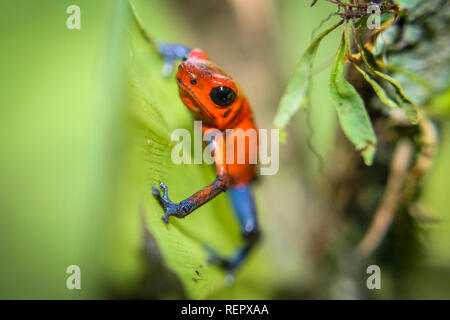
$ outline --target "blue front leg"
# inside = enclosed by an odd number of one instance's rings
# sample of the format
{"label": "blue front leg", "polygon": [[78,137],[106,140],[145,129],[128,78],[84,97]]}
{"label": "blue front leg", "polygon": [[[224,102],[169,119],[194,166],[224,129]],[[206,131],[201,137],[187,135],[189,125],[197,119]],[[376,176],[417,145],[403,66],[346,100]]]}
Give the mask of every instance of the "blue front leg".
{"label": "blue front leg", "polygon": [[191,49],[183,45],[177,44],[170,44],[159,42],[157,45],[159,51],[163,57],[164,61],[162,72],[164,77],[169,77],[173,70],[174,63],[176,59],[183,59],[187,57]]}

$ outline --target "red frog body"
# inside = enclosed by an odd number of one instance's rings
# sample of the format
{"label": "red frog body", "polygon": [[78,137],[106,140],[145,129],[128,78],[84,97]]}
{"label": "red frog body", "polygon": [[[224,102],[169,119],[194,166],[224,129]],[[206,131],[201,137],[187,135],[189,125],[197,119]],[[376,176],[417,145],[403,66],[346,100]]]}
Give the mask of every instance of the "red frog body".
{"label": "red frog body", "polygon": [[[160,186],[163,192],[162,196],[157,188],[153,187],[152,193],[159,202],[165,212],[163,219],[167,224],[169,216],[184,218],[196,209],[222,192],[228,191],[246,244],[237,250],[235,254],[229,259],[221,258],[214,250],[209,249],[211,255],[210,262],[218,263],[229,272],[233,271],[242,263],[259,236],[259,232],[252,190],[250,185],[255,175],[258,144],[258,135],[249,102],[236,82],[214,63],[210,61],[207,55],[200,49],[189,50],[183,47],[188,53],[179,66],[176,77],[181,100],[188,109],[193,112],[196,118],[202,121],[202,130],[204,135],[214,129],[222,134],[212,134],[209,142],[212,146],[217,175],[214,182],[179,203],[172,202],[168,197],[168,189],[161,181]],[[171,55],[179,45],[164,45],[162,53],[165,58]],[[234,150],[234,155],[228,150]]]}
{"label": "red frog body", "polygon": [[[227,161],[227,169],[231,185],[247,184],[252,181],[255,173],[255,164],[249,163],[252,158],[257,159],[257,132],[251,109],[247,99],[235,81],[218,66],[209,60],[205,53],[199,49],[193,49],[187,59],[180,64],[177,74],[177,80],[181,101],[195,114],[197,119],[202,120],[203,126],[203,133],[210,129],[219,129],[225,137],[227,130],[234,129],[233,134],[226,138],[226,144],[222,153],[226,158],[226,150],[234,150],[234,161]],[[229,89],[221,89],[224,99],[217,105],[211,96],[214,88],[228,88],[233,91],[222,92]],[[248,129],[253,129],[256,137],[254,141],[245,138],[245,134]],[[245,164],[238,163],[238,153],[245,153]],[[239,140],[245,142],[245,146],[237,144]],[[231,101],[225,101],[228,97]]]}

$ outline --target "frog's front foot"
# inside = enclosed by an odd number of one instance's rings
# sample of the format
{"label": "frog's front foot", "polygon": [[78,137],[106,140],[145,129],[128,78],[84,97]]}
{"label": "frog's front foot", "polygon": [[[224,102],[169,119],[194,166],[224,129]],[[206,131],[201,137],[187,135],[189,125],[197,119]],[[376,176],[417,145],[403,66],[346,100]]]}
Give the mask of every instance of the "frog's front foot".
{"label": "frog's front foot", "polygon": [[167,78],[172,74],[174,66],[176,59],[183,59],[187,57],[191,49],[183,45],[177,44],[171,44],[160,42],[157,45],[158,49],[164,60],[162,71],[162,75]]}
{"label": "frog's front foot", "polygon": [[180,203],[175,203],[171,201],[168,197],[168,189],[166,185],[162,182],[160,182],[159,187],[163,192],[162,197],[160,191],[157,187],[152,187],[152,195],[156,198],[163,209],[165,213],[162,219],[165,223],[169,223],[169,216],[174,216],[178,218],[183,218],[191,212],[191,208],[192,206],[189,201],[185,200]]}

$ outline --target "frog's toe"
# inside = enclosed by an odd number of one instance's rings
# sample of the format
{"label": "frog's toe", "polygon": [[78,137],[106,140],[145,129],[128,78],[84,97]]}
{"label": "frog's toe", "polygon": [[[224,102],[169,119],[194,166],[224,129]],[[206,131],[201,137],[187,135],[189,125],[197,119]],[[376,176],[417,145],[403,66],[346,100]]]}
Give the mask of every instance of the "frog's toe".
{"label": "frog's toe", "polygon": [[222,257],[215,249],[208,245],[205,245],[205,249],[208,253],[208,257],[207,260],[208,264],[215,265],[216,265],[226,270],[228,269],[230,264],[229,260]]}
{"label": "frog's toe", "polygon": [[[157,199],[161,207],[163,208],[164,212],[162,219],[165,223],[169,223],[169,216],[175,216],[182,219],[185,215],[186,207],[178,203],[175,203],[170,200],[168,196],[168,189],[166,185],[162,182],[160,182],[159,187],[161,191],[156,187],[152,187],[152,192],[153,196]],[[162,195],[160,194],[162,190]]]}

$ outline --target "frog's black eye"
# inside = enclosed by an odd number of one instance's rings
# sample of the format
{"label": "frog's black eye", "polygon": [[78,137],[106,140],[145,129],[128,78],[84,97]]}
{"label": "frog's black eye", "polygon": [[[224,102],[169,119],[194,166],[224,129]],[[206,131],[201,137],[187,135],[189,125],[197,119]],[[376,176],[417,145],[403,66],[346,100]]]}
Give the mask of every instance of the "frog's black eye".
{"label": "frog's black eye", "polygon": [[190,82],[192,85],[196,85],[197,84],[197,80],[196,79],[192,79],[191,81],[190,79]]}
{"label": "frog's black eye", "polygon": [[212,101],[217,105],[223,107],[225,107],[229,105],[234,101],[236,97],[236,94],[231,88],[224,86],[213,87],[209,95]]}

